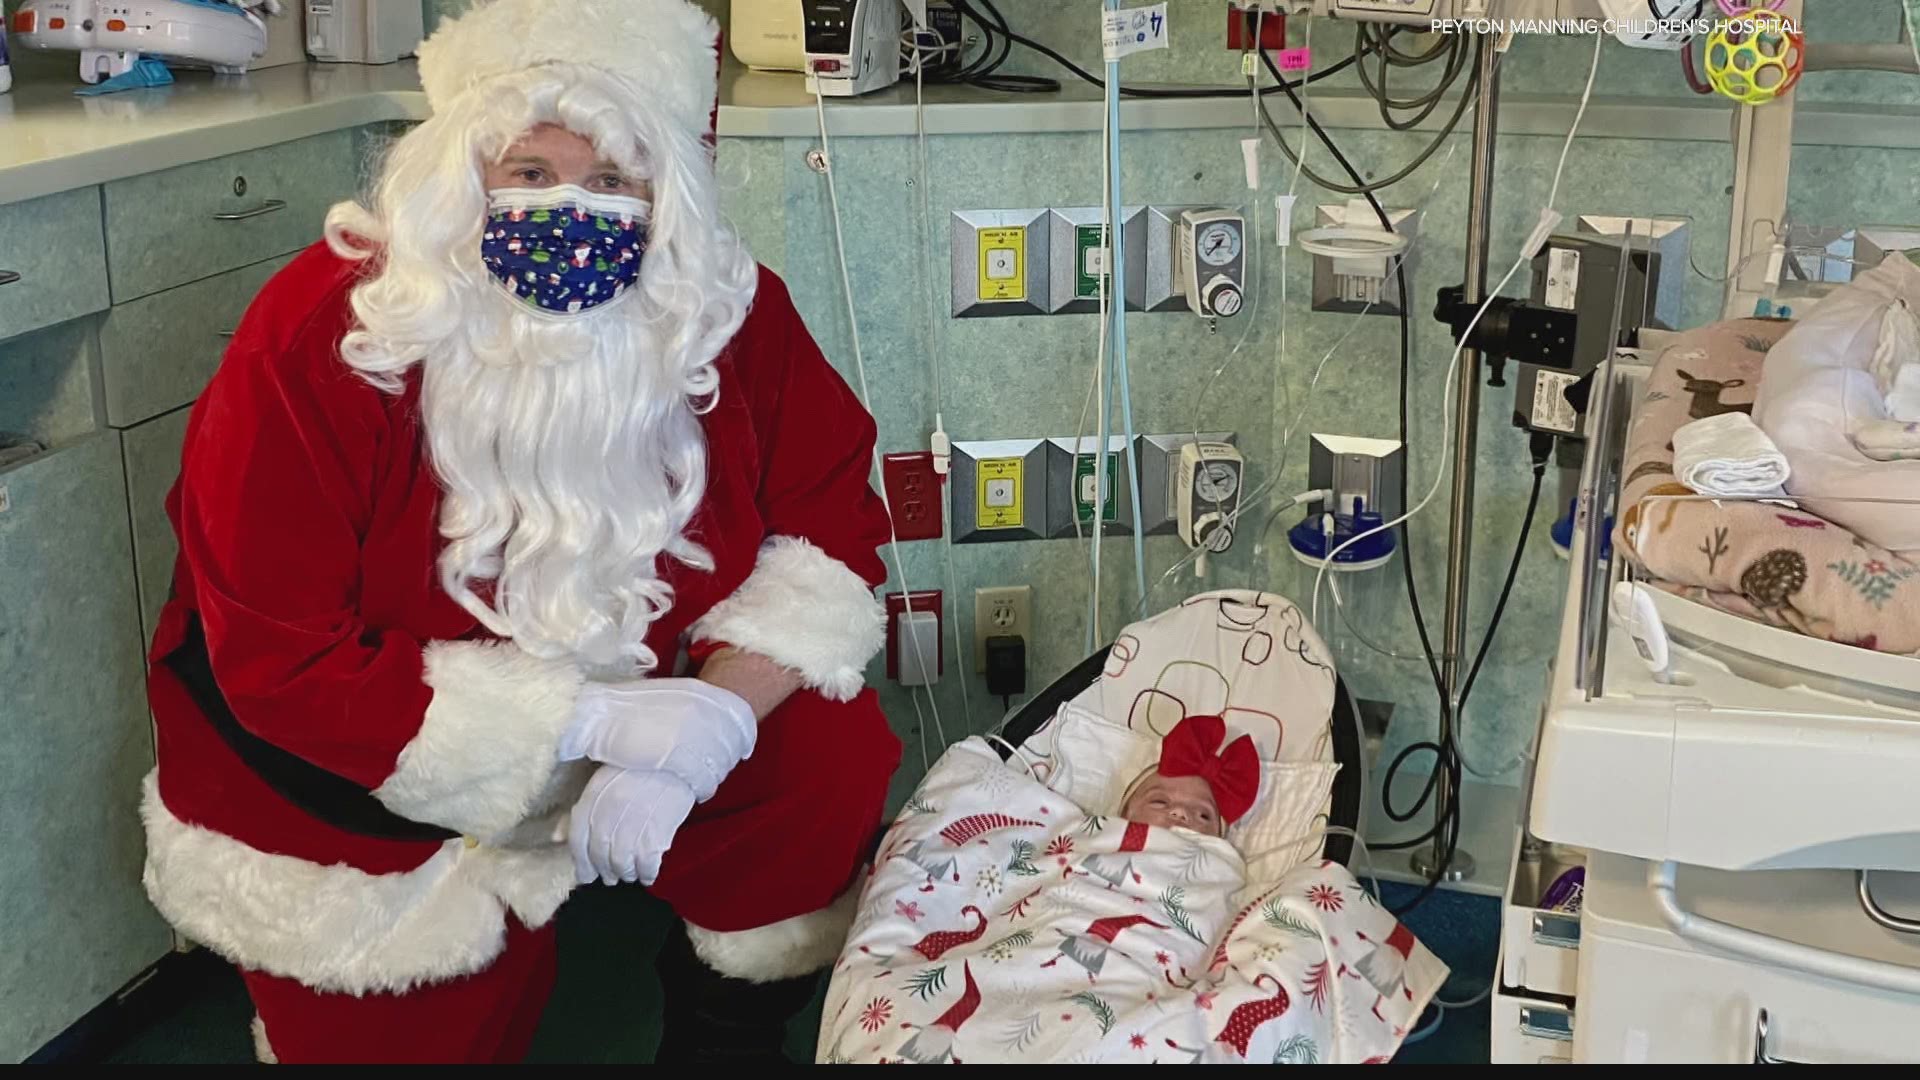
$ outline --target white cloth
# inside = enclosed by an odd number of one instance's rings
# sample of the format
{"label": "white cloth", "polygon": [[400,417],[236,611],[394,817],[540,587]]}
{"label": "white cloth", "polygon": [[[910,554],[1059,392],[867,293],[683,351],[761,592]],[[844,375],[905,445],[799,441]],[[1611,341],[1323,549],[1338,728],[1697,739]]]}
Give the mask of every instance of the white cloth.
{"label": "white cloth", "polygon": [[1888,419],[1904,422],[1920,421],[1920,324],[1907,300],[1897,299],[1887,306],[1869,369],[1884,394]]}
{"label": "white cloth", "polygon": [[1390,1058],[1446,976],[1446,969],[1336,864],[1313,862],[1268,881],[1244,904],[1232,900],[1245,884],[1243,862],[1232,846],[1215,838],[1092,816],[1002,761],[976,737],[955,745],[935,765],[885,839],[827,996],[816,1059],[834,1063],[1353,1063]]}
{"label": "white cloth", "polygon": [[[1920,359],[1903,365],[1896,372],[1886,396],[1888,414],[1892,420],[1905,423],[1920,422]],[[1913,319],[1909,315],[1906,320],[1910,325]]]}
{"label": "white cloth", "polygon": [[1674,471],[1679,482],[1704,495],[1732,497],[1782,495],[1790,474],[1789,462],[1765,433],[1745,413],[1732,412],[1693,421],[1674,431]]}
{"label": "white cloth", "polygon": [[[1888,397],[1903,377],[1896,347],[1880,358],[1891,306],[1904,303],[1909,312],[1920,309],[1920,270],[1899,253],[1891,256],[1821,300],[1769,351],[1752,417],[1792,465],[1788,493],[1803,508],[1849,530],[1867,542],[1900,554],[1920,552],[1920,503],[1911,502],[1920,490],[1920,458],[1901,442],[1907,433],[1884,423],[1900,424],[1888,411]],[[1883,385],[1876,368],[1894,381]]]}

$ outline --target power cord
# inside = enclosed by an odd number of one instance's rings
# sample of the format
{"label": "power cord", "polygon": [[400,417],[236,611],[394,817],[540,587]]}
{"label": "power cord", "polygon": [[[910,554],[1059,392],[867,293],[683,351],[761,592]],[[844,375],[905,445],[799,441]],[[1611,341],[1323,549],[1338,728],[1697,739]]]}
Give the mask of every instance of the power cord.
{"label": "power cord", "polygon": [[[1343,194],[1367,196],[1405,180],[1426,163],[1452,135],[1465,113],[1468,103],[1476,97],[1479,81],[1477,53],[1473,70],[1448,120],[1434,138],[1404,166],[1383,179],[1368,182],[1350,163],[1342,162],[1353,183],[1349,184],[1331,180],[1302,165],[1300,157],[1289,144],[1270,114],[1263,108],[1260,113],[1264,124],[1284,155],[1320,186]],[[1306,120],[1324,146],[1329,145],[1323,128],[1309,116]],[[1292,85],[1283,81],[1280,86],[1299,108],[1300,103]],[[1263,52],[1260,57],[1277,80],[1279,74],[1270,57]],[[1484,49],[1486,45],[1483,37],[1477,44],[1477,49]],[[1359,60],[1359,52],[1351,60]]]}
{"label": "power cord", "polygon": [[[1105,80],[1047,45],[1013,31],[990,0],[977,0],[986,15],[974,9],[975,0],[952,0],[956,10],[982,30],[983,43],[999,38],[1037,52],[1070,72],[1082,81],[1105,90]],[[1237,87],[1131,87],[1123,85],[1119,90],[1122,96],[1146,99],[1197,99],[1240,96],[1247,92]],[[1281,83],[1292,89],[1331,77],[1355,65],[1364,54],[1358,52],[1353,56],[1347,57],[1298,81]],[[1023,89],[1015,92],[1049,92],[1061,89],[1057,81],[1031,76],[992,75],[1005,58],[1004,47],[1002,55],[983,73],[993,80],[1037,80],[1051,85],[1042,90],[1037,88]],[[977,78],[964,75],[947,81],[964,82],[990,89],[1011,89],[979,82]],[[1278,85],[1258,90],[1261,96],[1281,92]]]}

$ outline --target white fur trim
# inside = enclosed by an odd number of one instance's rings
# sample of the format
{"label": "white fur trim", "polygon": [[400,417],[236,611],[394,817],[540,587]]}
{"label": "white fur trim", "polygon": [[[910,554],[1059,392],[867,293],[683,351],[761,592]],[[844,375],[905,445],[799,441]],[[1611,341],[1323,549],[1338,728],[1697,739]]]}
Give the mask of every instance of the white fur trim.
{"label": "white fur trim", "polygon": [[274,1065],[280,1064],[270,1044],[262,1018],[256,1013],[252,1019],[250,1026],[257,1064]]}
{"label": "white fur trim", "polygon": [[394,773],[373,793],[383,804],[404,818],[443,826],[470,836],[492,837],[537,813],[558,768],[558,744],[571,718],[582,675],[570,665],[534,658],[508,642],[433,642],[426,647],[424,681],[435,691],[419,731],[399,756]]}
{"label": "white fur trim", "polygon": [[419,74],[432,111],[439,112],[461,93],[493,78],[542,65],[587,65],[618,76],[632,88],[638,106],[664,113],[688,133],[699,136],[706,132],[716,93],[718,26],[710,16],[685,0],[572,0],[560,5],[548,0],[493,0],[441,25],[418,49]]}
{"label": "white fur trim", "polygon": [[574,886],[573,866],[565,843],[513,849],[448,842],[418,869],[374,876],[345,865],[327,866],[260,851],[226,835],[181,821],[164,805],[155,772],[146,778],[143,808],[148,850],[143,882],[155,907],[181,932],[237,965],[293,979],[316,990],[347,993],[398,992],[484,970],[502,950],[508,910],[531,928],[547,923]]}
{"label": "white fur trim", "polygon": [[729,977],[754,982],[772,982],[811,974],[830,966],[844,947],[855,913],[857,891],[851,889],[826,908],[758,928],[733,932],[717,932],[686,924],[687,934],[697,956],[714,971]]}
{"label": "white fur trim", "polygon": [[707,612],[693,627],[695,639],[722,642],[766,657],[798,672],[807,686],[836,702],[852,699],[864,685],[864,667],[882,648],[885,638],[885,614],[867,581],[805,539],[776,535],[762,545],[754,571],[737,591]]}

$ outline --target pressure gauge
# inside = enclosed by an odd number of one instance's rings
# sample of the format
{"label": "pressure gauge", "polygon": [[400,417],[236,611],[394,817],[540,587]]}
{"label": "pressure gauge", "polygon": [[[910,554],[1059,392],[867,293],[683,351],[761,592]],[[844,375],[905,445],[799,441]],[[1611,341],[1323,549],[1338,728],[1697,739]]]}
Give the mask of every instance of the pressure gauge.
{"label": "pressure gauge", "polygon": [[1191,310],[1206,318],[1232,318],[1243,308],[1246,271],[1246,219],[1235,211],[1217,208],[1183,210],[1180,220],[1175,263],[1180,289]]}
{"label": "pressure gauge", "polygon": [[1233,523],[1238,516],[1243,489],[1244,457],[1230,443],[1202,441],[1184,444],[1181,448],[1178,468],[1177,515],[1179,535],[1189,546],[1217,553],[1225,551],[1233,542]]}
{"label": "pressure gauge", "polygon": [[1201,227],[1196,234],[1196,254],[1200,261],[1208,266],[1217,267],[1231,265],[1241,254],[1242,238],[1236,223],[1216,220]]}
{"label": "pressure gauge", "polygon": [[1238,476],[1234,469],[1221,462],[1206,462],[1196,472],[1196,492],[1202,501],[1210,503],[1224,503],[1231,500],[1239,487]]}

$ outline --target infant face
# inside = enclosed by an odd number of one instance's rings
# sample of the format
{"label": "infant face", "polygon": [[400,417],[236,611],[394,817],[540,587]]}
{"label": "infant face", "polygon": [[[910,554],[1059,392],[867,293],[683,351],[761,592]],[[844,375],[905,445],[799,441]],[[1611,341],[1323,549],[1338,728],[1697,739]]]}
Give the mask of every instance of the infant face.
{"label": "infant face", "polygon": [[1181,827],[1214,837],[1223,836],[1224,828],[1212,791],[1206,781],[1196,776],[1166,777],[1154,771],[1141,781],[1122,809],[1122,816],[1130,821],[1163,828]]}

